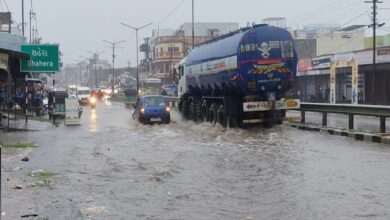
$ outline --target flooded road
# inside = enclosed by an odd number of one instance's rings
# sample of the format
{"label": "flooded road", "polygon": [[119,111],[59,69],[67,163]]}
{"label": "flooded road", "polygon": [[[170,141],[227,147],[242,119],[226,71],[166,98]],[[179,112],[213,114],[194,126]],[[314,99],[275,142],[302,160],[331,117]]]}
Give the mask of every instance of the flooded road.
{"label": "flooded road", "polygon": [[[22,140],[36,143],[39,147],[29,152],[30,162],[7,163],[9,158],[2,159],[2,211],[6,212],[2,219],[19,219],[22,214],[37,213],[41,218],[56,219],[390,219],[390,146],[359,142],[348,138],[313,132],[302,131],[283,125],[270,129],[254,128],[248,130],[236,129],[225,129],[207,123],[197,124],[183,120],[173,112],[173,122],[168,125],[141,125],[131,119],[131,112],[120,103],[100,102],[95,111],[84,107],[81,126],[67,127],[61,125],[53,130],[25,133],[15,133],[9,135],[19,136]],[[18,191],[12,189],[14,182],[26,185],[34,179],[27,174],[38,169],[49,171],[55,174],[49,187],[26,187]],[[23,168],[15,175],[15,167]]]}

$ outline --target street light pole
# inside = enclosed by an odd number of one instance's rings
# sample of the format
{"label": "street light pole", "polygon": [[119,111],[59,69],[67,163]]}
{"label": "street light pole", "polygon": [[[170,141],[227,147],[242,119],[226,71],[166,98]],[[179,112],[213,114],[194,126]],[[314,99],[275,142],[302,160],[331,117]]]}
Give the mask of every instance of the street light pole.
{"label": "street light pole", "polygon": [[25,22],[24,17],[24,0],[22,0],[22,32],[23,38],[25,36],[25,32],[24,23]]}
{"label": "street light pole", "polygon": [[194,0],[192,0],[192,49],[194,49],[195,39],[195,34],[194,19]]}
{"label": "street light pole", "polygon": [[113,65],[112,70],[112,74],[113,78],[112,81],[112,93],[114,93],[115,77],[115,49],[116,45],[122,43],[126,41],[123,41],[125,40],[112,42],[105,40],[102,41],[109,44],[112,46],[112,65]]}
{"label": "street light pole", "polygon": [[137,96],[139,93],[139,64],[138,49],[139,51],[138,40],[138,31],[142,29],[147,27],[148,26],[152,25],[154,23],[150,23],[146,25],[139,27],[133,27],[124,23],[120,23],[123,25],[130,28],[135,30],[136,32],[136,63],[136,72],[137,88]]}

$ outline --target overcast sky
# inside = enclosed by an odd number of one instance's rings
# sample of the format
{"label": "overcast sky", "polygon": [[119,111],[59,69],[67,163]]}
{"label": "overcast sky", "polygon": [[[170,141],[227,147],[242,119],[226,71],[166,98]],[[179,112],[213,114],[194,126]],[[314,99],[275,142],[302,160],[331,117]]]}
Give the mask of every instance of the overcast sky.
{"label": "overcast sky", "polygon": [[[129,60],[134,67],[136,62],[135,32],[121,25],[121,21],[133,26],[141,26],[151,22],[155,24],[144,30],[140,31],[140,40],[151,35],[151,30],[158,28],[177,28],[180,24],[191,21],[191,0],[33,0],[33,8],[37,15],[37,21],[39,36],[43,38],[43,42],[59,43],[65,63],[74,63],[92,55],[86,51],[104,51],[100,57],[111,61],[112,51],[102,40],[115,41],[126,40],[117,51],[116,67],[126,66]],[[273,17],[286,17],[288,26],[295,28],[314,23],[335,23],[345,26],[356,24],[370,24],[371,6],[362,0],[266,0],[195,0],[195,22],[237,22],[242,26],[246,26],[247,22],[261,23],[262,18]],[[21,0],[0,0],[0,10],[4,11],[8,7],[13,14],[14,21],[21,22]],[[381,30],[381,33],[390,33],[390,0],[383,0],[383,3],[379,5],[378,18],[387,23]],[[25,17],[27,22],[31,0],[25,0]],[[28,36],[28,27],[26,27],[26,36]]]}

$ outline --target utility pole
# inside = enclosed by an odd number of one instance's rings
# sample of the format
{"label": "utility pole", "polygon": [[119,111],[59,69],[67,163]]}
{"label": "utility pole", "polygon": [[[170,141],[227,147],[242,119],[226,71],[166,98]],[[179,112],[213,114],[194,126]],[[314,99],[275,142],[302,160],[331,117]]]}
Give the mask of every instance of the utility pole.
{"label": "utility pole", "polygon": [[194,19],[194,0],[192,0],[192,49],[194,49],[195,39],[195,34]]}
{"label": "utility pole", "polygon": [[[374,106],[376,103],[376,99],[375,95],[376,91],[375,87],[376,75],[376,27],[378,26],[377,21],[377,4],[379,3],[383,3],[382,1],[374,0],[370,1],[365,1],[365,3],[371,3],[373,4],[372,8],[373,10],[372,15],[373,13],[372,24],[368,26],[373,28],[373,54],[372,73],[372,90],[371,88],[372,94],[372,99]],[[383,24],[378,25],[381,26],[385,24]]]}
{"label": "utility pole", "polygon": [[30,44],[32,44],[32,12],[30,9],[29,14],[29,26],[30,40]]}
{"label": "utility pole", "polygon": [[115,77],[115,49],[116,45],[122,43],[126,41],[123,41],[125,40],[112,42],[105,40],[102,41],[109,44],[112,46],[112,78],[113,76],[112,83],[112,93],[114,93]]}
{"label": "utility pole", "polygon": [[22,34],[24,38],[25,34],[24,23],[25,22],[24,17],[24,0],[22,0]]}
{"label": "utility pole", "polygon": [[135,30],[136,32],[136,64],[137,62],[136,71],[137,88],[137,96],[139,93],[139,63],[138,52],[139,48],[138,43],[138,31],[142,29],[147,27],[148,26],[152,25],[154,23],[150,23],[146,25],[139,27],[133,27],[124,23],[120,23],[123,25],[130,28]]}
{"label": "utility pole", "polygon": [[97,62],[99,55],[100,54],[104,52],[105,51],[99,51],[101,52],[95,51],[97,52],[86,51],[94,56],[93,57],[91,60],[92,60],[92,64],[94,65],[95,83],[95,88],[98,88],[97,69]]}

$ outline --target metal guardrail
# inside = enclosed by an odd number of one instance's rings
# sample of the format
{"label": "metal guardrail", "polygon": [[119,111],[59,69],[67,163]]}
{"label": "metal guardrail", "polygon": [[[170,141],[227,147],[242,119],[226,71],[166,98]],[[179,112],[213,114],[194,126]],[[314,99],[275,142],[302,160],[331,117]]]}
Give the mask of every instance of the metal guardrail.
{"label": "metal guardrail", "polygon": [[300,104],[301,118],[301,123],[305,123],[305,111],[314,112],[318,112],[323,113],[322,122],[322,126],[327,126],[327,113],[345,114],[349,116],[349,129],[354,129],[354,115],[375,116],[380,118],[380,132],[385,134],[386,130],[386,117],[390,117],[390,106],[370,105],[363,105],[341,104],[335,104],[313,103],[309,103],[303,102]]}

